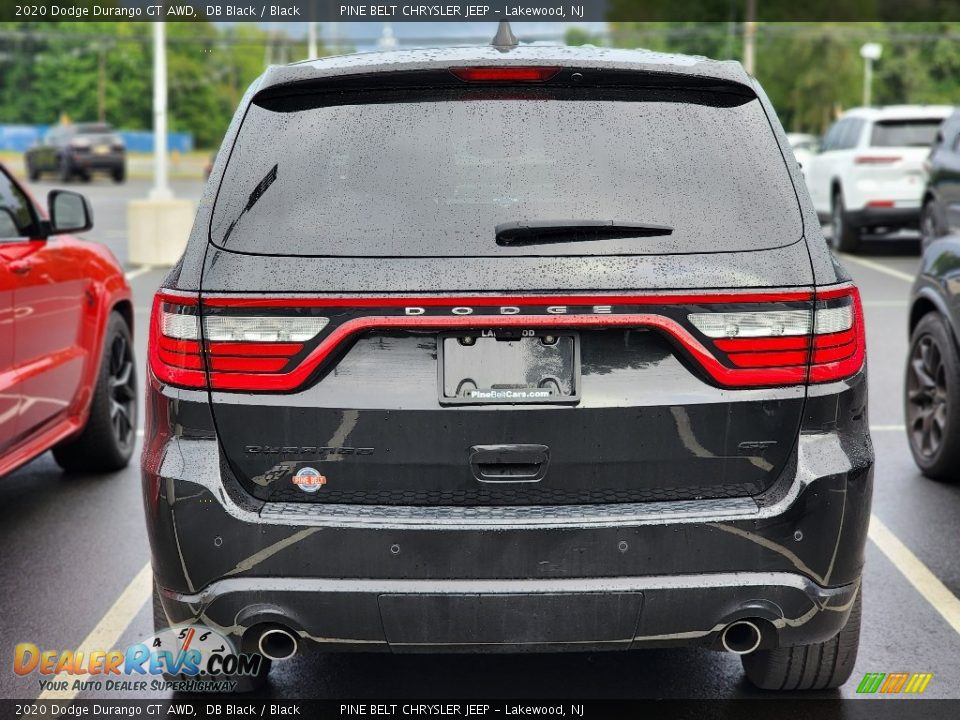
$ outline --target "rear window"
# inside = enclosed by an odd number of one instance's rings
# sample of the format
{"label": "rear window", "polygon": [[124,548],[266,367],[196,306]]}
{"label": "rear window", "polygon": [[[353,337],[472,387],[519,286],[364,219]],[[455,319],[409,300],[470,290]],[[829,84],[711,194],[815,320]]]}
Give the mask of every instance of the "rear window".
{"label": "rear window", "polygon": [[871,139],[871,145],[877,147],[928,147],[934,142],[939,128],[942,123],[942,119],[925,119],[894,120],[880,121],[874,124]]}
{"label": "rear window", "polygon": [[[629,255],[739,251],[788,245],[800,239],[802,226],[794,189],[767,117],[755,96],[720,94],[654,91],[557,93],[475,87],[450,93],[404,90],[373,99],[369,91],[362,99],[311,100],[300,93],[288,107],[275,100],[250,106],[228,160],[211,221],[211,241],[227,249],[244,253],[314,256],[427,257],[582,255]],[[506,222],[593,220],[664,225],[673,229],[670,235],[513,246],[498,246],[494,228]]]}

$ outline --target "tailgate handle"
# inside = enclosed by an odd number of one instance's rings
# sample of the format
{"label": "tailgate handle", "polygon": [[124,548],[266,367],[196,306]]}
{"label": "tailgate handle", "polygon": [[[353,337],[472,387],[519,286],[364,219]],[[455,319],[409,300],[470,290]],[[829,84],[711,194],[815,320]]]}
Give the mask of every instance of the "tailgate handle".
{"label": "tailgate handle", "polygon": [[545,476],[549,461],[549,449],[546,445],[530,444],[500,444],[498,445],[478,445],[470,448],[470,464],[474,477],[481,482],[506,482],[510,483],[525,482],[538,482]]}

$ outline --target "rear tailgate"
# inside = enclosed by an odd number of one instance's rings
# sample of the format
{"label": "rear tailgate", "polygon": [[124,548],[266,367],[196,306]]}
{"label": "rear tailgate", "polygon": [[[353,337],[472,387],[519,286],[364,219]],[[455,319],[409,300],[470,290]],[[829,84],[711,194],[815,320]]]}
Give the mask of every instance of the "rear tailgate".
{"label": "rear tailgate", "polygon": [[[462,506],[641,502],[756,495],[772,485],[792,456],[802,416],[813,319],[812,277],[791,181],[760,103],[746,87],[667,87],[647,77],[610,79],[586,88],[563,68],[552,86],[467,86],[449,74],[404,80],[404,89],[329,93],[318,87],[289,97],[271,93],[252,105],[228,162],[214,211],[200,306],[176,311],[204,316],[205,370],[225,463],[250,494],[267,501]],[[494,228],[502,223],[560,218],[650,223],[673,228],[661,237],[594,239],[506,247],[495,243]]]}

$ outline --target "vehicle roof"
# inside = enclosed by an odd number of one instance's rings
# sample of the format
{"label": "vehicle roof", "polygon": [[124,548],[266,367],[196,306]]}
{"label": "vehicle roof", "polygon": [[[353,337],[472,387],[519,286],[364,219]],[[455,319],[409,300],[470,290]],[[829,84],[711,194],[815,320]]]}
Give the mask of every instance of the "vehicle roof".
{"label": "vehicle roof", "polygon": [[888,120],[919,118],[946,118],[954,112],[955,107],[947,105],[890,105],[892,106],[854,108],[844,113],[842,117],[858,117],[870,120]]}
{"label": "vehicle roof", "polygon": [[522,45],[504,52],[491,46],[404,50],[350,54],[305,61],[289,65],[269,67],[262,77],[259,89],[317,78],[396,71],[440,69],[465,65],[502,66],[539,64],[589,68],[602,68],[666,73],[716,79],[751,86],[751,80],[738,61],[719,61],[697,56],[663,53],[644,50],[629,50],[591,47],[539,46]]}

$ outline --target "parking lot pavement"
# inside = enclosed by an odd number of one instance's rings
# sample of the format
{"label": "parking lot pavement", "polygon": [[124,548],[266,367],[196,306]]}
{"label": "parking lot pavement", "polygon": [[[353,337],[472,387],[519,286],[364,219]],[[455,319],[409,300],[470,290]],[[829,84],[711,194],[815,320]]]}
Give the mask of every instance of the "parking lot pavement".
{"label": "parking lot pavement", "polygon": [[[856,697],[856,686],[864,672],[933,672],[925,697],[960,698],[960,613],[960,561],[956,553],[957,519],[960,515],[960,487],[923,480],[910,458],[903,427],[901,385],[907,348],[906,316],[910,282],[918,264],[916,242],[869,243],[864,254],[842,259],[860,286],[866,311],[871,399],[870,419],[877,453],[872,540],[868,545],[864,587],[864,628],[854,679],[838,692],[802,694],[806,697]],[[48,648],[73,649],[92,633],[117,638],[112,646],[123,647],[152,634],[146,583],[131,583],[149,560],[136,466],[104,478],[63,476],[48,454],[0,481],[0,541],[5,560],[0,571],[0,605],[6,614],[0,628],[0,663],[9,662],[14,643],[29,641]],[[274,697],[424,698],[445,696],[582,698],[657,697],[714,698],[770,697],[747,686],[734,656],[699,650],[664,650],[648,652],[553,656],[469,656],[313,655],[275,664],[266,693]],[[156,270],[137,275],[132,281],[137,309],[136,343],[142,367],[149,299],[164,273]],[[35,678],[19,678],[7,671],[0,672],[0,697],[34,698],[40,694]],[[95,189],[109,194],[110,186]]]}

